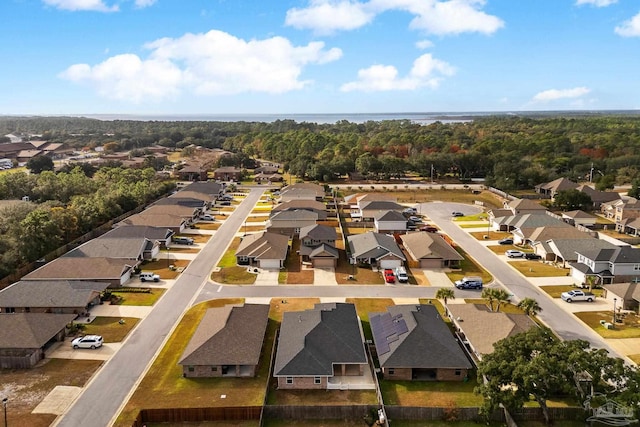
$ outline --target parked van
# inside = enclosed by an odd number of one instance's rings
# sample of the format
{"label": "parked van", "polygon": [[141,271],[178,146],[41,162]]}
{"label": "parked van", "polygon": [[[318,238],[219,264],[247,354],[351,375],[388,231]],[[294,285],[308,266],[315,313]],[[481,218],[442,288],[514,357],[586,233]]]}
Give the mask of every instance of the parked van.
{"label": "parked van", "polygon": [[477,276],[466,276],[461,279],[455,282],[455,287],[459,289],[483,289],[483,281],[481,277]]}
{"label": "parked van", "polygon": [[396,277],[399,283],[407,283],[409,279],[408,275],[405,268],[401,266],[400,267],[396,267],[395,272]]}

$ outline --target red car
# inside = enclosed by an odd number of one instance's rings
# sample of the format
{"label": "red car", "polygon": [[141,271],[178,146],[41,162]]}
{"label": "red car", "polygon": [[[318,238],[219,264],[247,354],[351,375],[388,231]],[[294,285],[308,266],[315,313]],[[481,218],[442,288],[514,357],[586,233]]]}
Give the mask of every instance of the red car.
{"label": "red car", "polygon": [[426,225],[419,228],[421,229],[418,230],[422,231],[434,233],[438,231],[439,230],[435,227],[430,225]]}
{"label": "red car", "polygon": [[384,271],[384,275],[386,283],[395,283],[395,276],[392,269],[385,269]]}

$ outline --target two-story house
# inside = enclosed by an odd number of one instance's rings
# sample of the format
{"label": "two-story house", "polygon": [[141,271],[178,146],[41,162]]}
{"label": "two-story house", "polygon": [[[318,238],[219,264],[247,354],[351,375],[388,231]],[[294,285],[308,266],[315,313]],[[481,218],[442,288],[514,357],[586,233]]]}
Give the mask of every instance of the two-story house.
{"label": "two-story house", "polygon": [[577,261],[571,264],[571,276],[575,279],[577,283],[583,284],[587,282],[587,278],[591,276],[598,278],[596,283],[600,285],[633,281],[640,279],[640,248],[636,248],[631,246],[619,246],[614,248],[587,250],[578,253]]}

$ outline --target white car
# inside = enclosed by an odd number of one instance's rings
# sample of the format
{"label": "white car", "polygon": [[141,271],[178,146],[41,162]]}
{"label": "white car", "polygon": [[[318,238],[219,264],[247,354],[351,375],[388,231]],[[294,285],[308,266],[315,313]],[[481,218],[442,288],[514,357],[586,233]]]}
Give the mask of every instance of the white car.
{"label": "white car", "polygon": [[521,258],[525,256],[526,255],[522,252],[518,250],[507,250],[505,253],[505,255],[509,258]]}
{"label": "white car", "polygon": [[206,214],[200,216],[200,220],[207,221],[215,221],[215,219],[212,215]]}
{"label": "white car", "polygon": [[87,336],[75,338],[72,342],[72,347],[75,349],[82,348],[86,348],[95,349],[101,347],[103,343],[103,339],[102,336],[96,335],[87,335]]}

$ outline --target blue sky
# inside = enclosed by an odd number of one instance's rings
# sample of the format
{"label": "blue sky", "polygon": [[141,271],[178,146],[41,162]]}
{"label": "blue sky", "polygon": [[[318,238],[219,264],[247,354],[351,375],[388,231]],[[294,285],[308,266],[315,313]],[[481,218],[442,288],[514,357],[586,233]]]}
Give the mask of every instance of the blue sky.
{"label": "blue sky", "polygon": [[0,74],[0,114],[253,114],[501,111],[640,109],[640,1],[634,0],[146,0],[0,0],[3,27]]}

